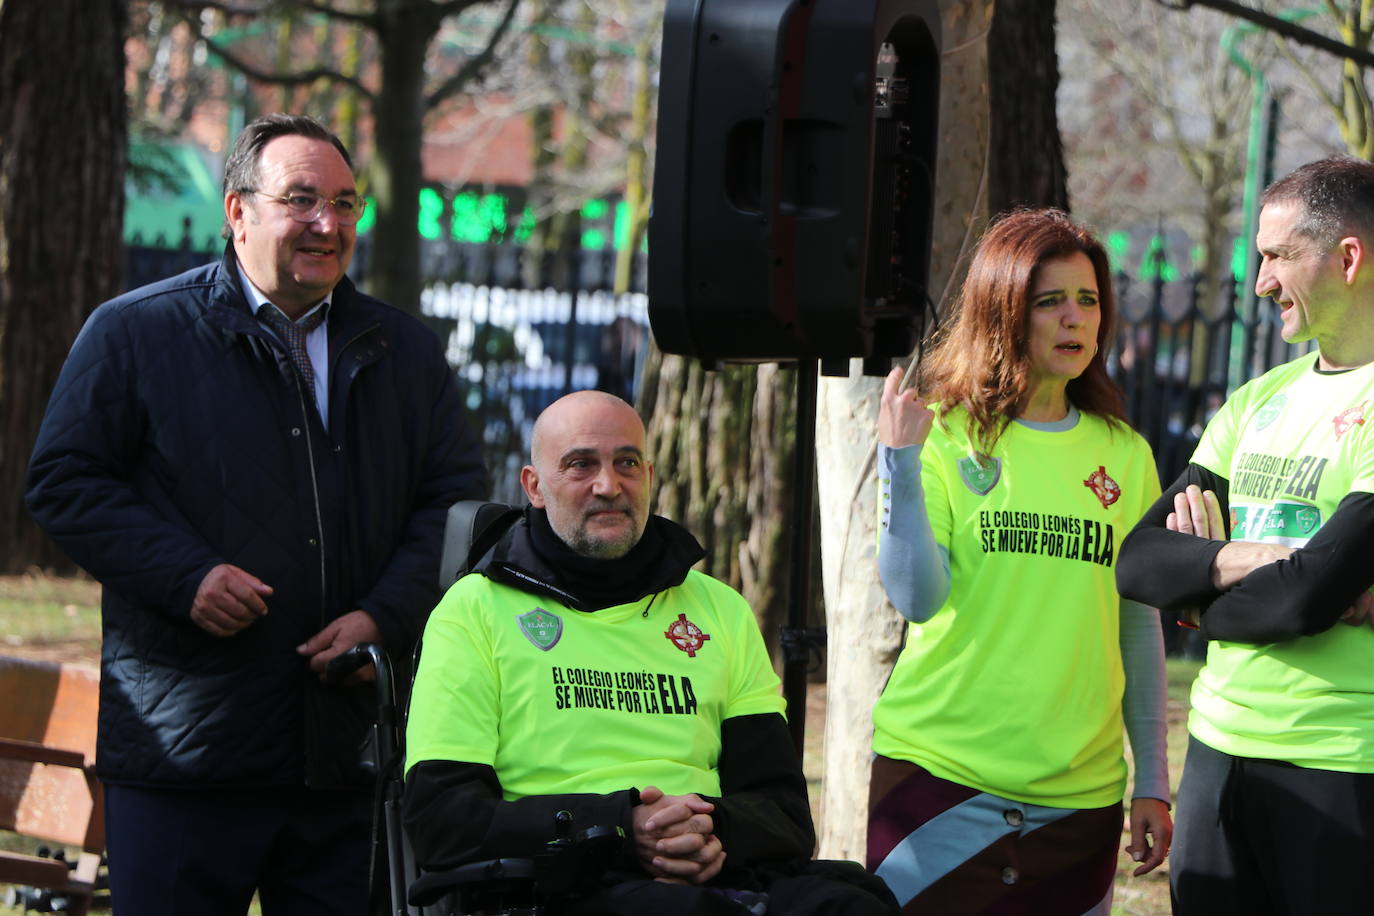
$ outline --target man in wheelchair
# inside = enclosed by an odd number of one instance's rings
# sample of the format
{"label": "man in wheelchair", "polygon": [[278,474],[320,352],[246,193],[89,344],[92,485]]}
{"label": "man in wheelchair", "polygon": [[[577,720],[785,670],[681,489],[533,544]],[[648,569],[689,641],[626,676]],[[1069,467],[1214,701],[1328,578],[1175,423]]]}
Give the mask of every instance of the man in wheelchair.
{"label": "man in wheelchair", "polygon": [[543,412],[534,426],[531,462],[520,478],[531,505],[491,552],[451,588],[428,621],[407,724],[405,822],[418,864],[428,872],[501,857],[536,857],[558,836],[590,828],[620,828],[627,840],[601,875],[552,911],[584,914],[895,913],[887,888],[853,863],[811,862],[814,834],[803,775],[782,715],[783,699],[753,614],[738,592],[691,567],[704,552],[687,530],[648,511],[653,469],[646,456],[644,425],[628,403],[600,391],[568,394]]}

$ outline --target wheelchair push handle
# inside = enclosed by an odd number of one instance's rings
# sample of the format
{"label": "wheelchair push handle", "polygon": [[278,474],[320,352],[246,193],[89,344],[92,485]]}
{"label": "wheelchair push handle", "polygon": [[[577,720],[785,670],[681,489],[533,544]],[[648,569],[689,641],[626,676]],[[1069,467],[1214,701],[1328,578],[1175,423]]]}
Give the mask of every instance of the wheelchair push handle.
{"label": "wheelchair push handle", "polygon": [[375,675],[375,685],[379,695],[378,700],[383,705],[391,705],[394,701],[394,691],[389,660],[381,646],[375,643],[359,643],[331,659],[326,668],[325,678],[328,683],[336,685],[342,684],[351,674],[367,665],[371,664]]}

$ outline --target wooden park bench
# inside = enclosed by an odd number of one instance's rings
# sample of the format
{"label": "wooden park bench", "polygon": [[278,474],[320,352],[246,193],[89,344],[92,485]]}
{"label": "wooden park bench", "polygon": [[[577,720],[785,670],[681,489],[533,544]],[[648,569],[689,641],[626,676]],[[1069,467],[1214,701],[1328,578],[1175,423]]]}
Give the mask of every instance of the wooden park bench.
{"label": "wooden park bench", "polygon": [[74,869],[60,859],[0,850],[0,882],[51,890],[53,896],[67,898],[67,913],[84,916],[89,907],[104,846],[102,794],[94,769],[99,673],[87,668],[0,656],[0,828],[26,837],[81,849]]}

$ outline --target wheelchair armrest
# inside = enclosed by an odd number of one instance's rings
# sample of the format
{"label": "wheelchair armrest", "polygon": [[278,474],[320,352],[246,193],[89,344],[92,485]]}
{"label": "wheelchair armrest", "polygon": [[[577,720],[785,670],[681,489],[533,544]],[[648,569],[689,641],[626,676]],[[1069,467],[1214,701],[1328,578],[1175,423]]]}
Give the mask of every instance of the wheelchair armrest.
{"label": "wheelchair armrest", "polygon": [[507,892],[516,884],[531,896],[559,898],[594,883],[620,853],[625,840],[624,830],[618,826],[594,826],[546,844],[545,848],[532,858],[498,858],[471,863],[444,871],[425,873],[408,887],[408,900],[414,906],[426,906],[454,893],[466,891],[481,893],[492,891]]}
{"label": "wheelchair armrest", "polygon": [[499,858],[472,863],[443,871],[425,873],[410,885],[408,892],[408,902],[414,906],[427,906],[460,889],[475,884],[508,880],[534,880],[535,866],[533,860],[518,858]]}

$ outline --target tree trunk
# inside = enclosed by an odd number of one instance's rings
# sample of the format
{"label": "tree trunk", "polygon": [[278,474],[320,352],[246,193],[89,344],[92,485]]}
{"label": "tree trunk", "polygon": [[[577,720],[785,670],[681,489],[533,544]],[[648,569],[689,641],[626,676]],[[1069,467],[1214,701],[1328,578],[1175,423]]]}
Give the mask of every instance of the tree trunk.
{"label": "tree trunk", "polygon": [[620,294],[630,289],[636,256],[647,228],[649,209],[648,188],[648,136],[654,89],[651,68],[658,29],[652,29],[636,44],[633,71],[634,76],[630,114],[630,129],[625,139],[627,147],[624,199],[628,227],[624,244],[617,249],[615,269],[615,289]]}
{"label": "tree trunk", "polygon": [[[526,242],[522,281],[527,288],[541,288],[547,281],[545,262],[546,252],[554,247],[551,234],[556,160],[554,106],[550,99],[534,107],[527,116],[531,139],[531,178],[526,189],[526,204],[535,217],[532,229]],[[548,78],[553,71],[549,43],[542,29],[552,21],[553,10],[547,0],[537,0],[531,7],[527,59],[528,70],[537,78]]]}
{"label": "tree trunk", "polygon": [[[360,94],[349,86],[340,91],[340,98],[335,110],[337,134],[355,155],[359,139]],[[351,77],[358,77],[361,70],[362,47],[361,32],[355,29],[345,29],[342,34],[342,49],[340,71]]]}
{"label": "tree trunk", "polygon": [[1229,289],[1234,283],[1231,262],[1230,234],[1225,221],[1234,210],[1233,184],[1225,174],[1224,151],[1215,147],[1206,151],[1201,171],[1203,244],[1201,260],[1190,273],[1197,277],[1197,300],[1206,319],[1194,322],[1191,347],[1189,387],[1200,391],[1206,381],[1205,375],[1209,362],[1207,355],[1213,345],[1211,322],[1220,318],[1229,299]]}
{"label": "tree trunk", "polygon": [[1017,205],[1053,205],[1067,210],[1069,204],[1061,138],[1056,117],[1056,95],[1059,79],[1055,42],[1055,2],[1043,0],[997,0],[987,49],[990,107],[999,114],[990,120],[991,161],[996,165],[989,172],[987,206],[992,215]]}
{"label": "tree trunk", "polygon": [[[1374,156],[1374,106],[1365,83],[1364,68],[1354,61],[1346,59],[1342,61],[1341,101],[1342,105],[1339,127],[1348,152],[1353,156],[1367,160]],[[1367,3],[1349,4],[1343,11],[1338,22],[1338,31],[1342,40],[1349,46],[1367,50],[1374,34],[1368,21],[1369,11]]]}
{"label": "tree trunk", "polygon": [[729,366],[716,371],[704,370],[698,361],[661,353],[654,345],[646,361],[640,388],[640,410],[648,419],[650,447],[655,468],[656,512],[682,524],[700,538],[707,553],[699,568],[739,589],[753,609],[774,657],[786,612],[785,571],[793,526],[789,518],[792,459],[795,448],[793,370],[775,366]]}
{"label": "tree trunk", "polygon": [[[279,71],[285,71],[290,65],[293,58],[293,38],[296,22],[294,12],[288,10],[276,24],[274,30],[275,49],[274,58],[274,67]],[[281,85],[277,87],[277,110],[286,112],[295,110],[293,104],[296,88],[292,86]]]}
{"label": "tree trunk", "polygon": [[440,24],[434,10],[419,3],[387,5],[388,15],[378,32],[382,77],[373,110],[375,167],[370,172],[377,211],[368,279],[369,293],[416,316],[420,315],[420,241],[418,233],[419,195],[422,181],[421,150],[423,121],[425,113],[424,66],[427,49]]}
{"label": "tree trunk", "polygon": [[[969,250],[990,213],[1013,203],[1065,205],[1065,177],[1054,106],[1058,74],[1054,45],[1054,3],[1029,0],[942,0],[943,48],[935,232],[932,247],[930,292],[942,316],[964,271]],[[856,361],[850,378],[822,378],[818,398],[817,443],[828,650],[828,709],[819,853],[824,857],[864,860],[873,707],[897,657],[906,628],[883,594],[876,567],[875,425],[881,379],[860,377]]]}
{"label": "tree trunk", "polygon": [[[560,69],[564,79],[574,87],[572,104],[560,106],[563,119],[562,139],[555,174],[563,181],[573,181],[586,170],[591,147],[591,126],[588,122],[596,86],[593,75],[596,59],[596,52],[588,44],[575,44],[566,49]],[[571,206],[563,199],[551,219],[546,252],[552,260],[552,271],[546,282],[555,288],[572,291],[576,309],[576,292],[581,286],[582,222],[581,201]],[[566,377],[570,388],[572,367],[577,361],[573,342],[578,317],[574,311],[567,334]],[[591,34],[595,27],[595,12],[589,4],[581,4],[575,28],[580,33]]]}
{"label": "tree trunk", "polygon": [[[70,345],[92,307],[121,290],[123,265],[122,224],[127,123],[124,93],[124,33],[128,7],[122,0],[92,4],[83,0],[48,0],[42,3],[0,2],[0,568],[12,573],[34,566],[70,569],[71,564],[29,518],[22,505],[23,477],[42,414]],[[57,53],[58,49],[81,49],[77,54]]]}

